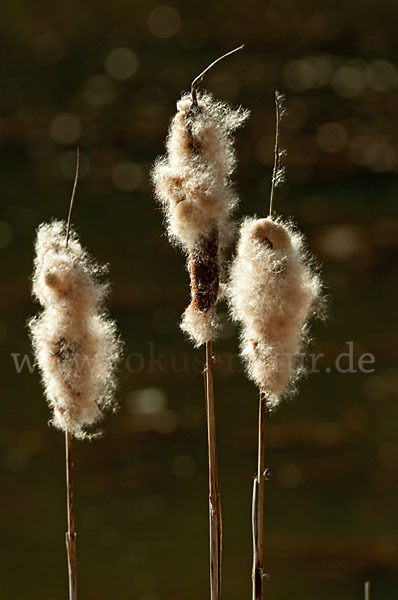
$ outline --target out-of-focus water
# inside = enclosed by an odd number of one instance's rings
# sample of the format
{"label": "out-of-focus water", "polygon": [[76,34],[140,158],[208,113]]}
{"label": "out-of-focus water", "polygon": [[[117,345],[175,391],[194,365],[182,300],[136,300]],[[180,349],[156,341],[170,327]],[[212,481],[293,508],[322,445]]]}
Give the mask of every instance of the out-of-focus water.
{"label": "out-of-focus water", "polygon": [[[160,212],[153,201],[149,180],[149,166],[162,150],[168,123],[180,92],[211,59],[246,40],[246,50],[218,67],[205,82],[217,96],[252,108],[252,122],[238,134],[240,215],[266,214],[273,149],[273,89],[286,91],[288,113],[282,124],[282,141],[287,150],[288,181],[276,196],[276,211],[295,219],[321,263],[329,302],[329,321],[315,326],[310,353],[324,355],[297,395],[268,419],[266,462],[272,473],[265,495],[265,565],[270,577],[265,586],[268,600],[302,599],[345,600],[363,597],[363,581],[370,579],[374,598],[391,599],[397,594],[397,468],[396,269],[398,221],[396,202],[397,137],[396,112],[396,43],[391,30],[397,7],[390,2],[337,7],[287,2],[266,5],[252,1],[229,10],[224,2],[196,7],[118,2],[114,5],[55,6],[47,2],[5,6],[1,27],[0,176],[2,190],[0,232],[2,285],[0,325],[2,400],[0,407],[0,436],[2,563],[0,598],[59,600],[67,596],[63,435],[47,426],[49,416],[37,372],[16,368],[25,354],[32,357],[25,322],[38,309],[29,298],[34,232],[40,221],[66,216],[74,171],[75,145],[81,148],[81,174],[73,219],[83,243],[99,261],[111,263],[110,310],[126,343],[120,374],[120,412],[105,419],[102,440],[74,444],[79,595],[86,599],[130,598],[164,600],[178,597],[203,598],[208,592],[207,456],[203,401],[202,350],[193,350],[178,329],[179,317],[190,297],[184,258],[167,244]],[[234,600],[250,594],[251,544],[250,522],[252,479],[256,466],[257,396],[239,365],[236,329],[227,322],[225,305],[219,305],[226,318],[223,336],[216,345],[215,383],[220,482],[224,529],[223,597]],[[336,368],[336,357],[352,349],[353,365],[347,355]]]}

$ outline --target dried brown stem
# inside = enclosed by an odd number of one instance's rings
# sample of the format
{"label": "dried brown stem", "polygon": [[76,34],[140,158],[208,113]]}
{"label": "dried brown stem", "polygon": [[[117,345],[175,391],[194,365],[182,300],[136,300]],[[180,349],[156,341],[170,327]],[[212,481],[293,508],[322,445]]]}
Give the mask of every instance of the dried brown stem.
{"label": "dried brown stem", "polygon": [[[264,493],[265,471],[265,428],[266,394],[260,390],[259,397],[258,447],[258,458],[257,473],[254,480],[253,486],[252,509],[253,562],[252,569],[252,600],[263,600],[264,570],[263,564],[264,544]],[[275,131],[274,162],[270,196],[269,212],[269,216],[272,217],[274,201],[274,195],[281,163],[280,140],[280,128],[281,114],[280,95],[276,90],[275,95],[275,106],[276,110]]]}
{"label": "dried brown stem", "polygon": [[257,472],[253,486],[252,519],[253,547],[252,588],[252,600],[263,600],[263,587],[264,575],[263,562],[264,498],[265,464],[265,425],[266,395],[260,391],[259,402],[258,446],[258,459]]}
{"label": "dried brown stem", "polygon": [[370,600],[370,582],[368,581],[366,581],[364,585],[364,599],[366,600]]}
{"label": "dried brown stem", "polygon": [[206,342],[205,392],[208,442],[209,493],[209,517],[210,539],[210,572],[211,600],[219,600],[221,593],[221,568],[222,546],[222,519],[220,495],[218,491],[218,475],[216,441],[215,406],[214,400],[212,340]]}
{"label": "dried brown stem", "polygon": [[[213,364],[212,341],[206,341],[205,385],[205,395],[208,444],[209,504],[210,580],[210,594],[211,600],[219,600],[221,593],[222,532],[222,520],[220,495],[218,491],[218,476],[216,438],[215,408],[213,382]],[[196,246],[191,249],[189,257],[189,267],[192,299],[190,305],[194,311],[205,313],[212,309],[216,303],[218,297],[220,276],[219,267],[219,234],[217,225],[215,221],[208,233],[200,239]],[[191,110],[187,115],[186,124],[190,139],[190,145],[194,153],[199,153],[201,148],[194,138],[192,131],[192,124],[191,119],[196,112]],[[212,64],[192,82],[191,90],[193,107],[197,108],[196,86],[207,71],[223,57]]]}
{"label": "dried brown stem", "polygon": [[203,70],[192,82],[191,89],[192,104],[197,107],[197,99],[196,90],[197,86],[202,80],[209,70],[213,68],[216,64],[225,58],[244,48],[244,44],[236,48],[221,56],[214,61]]}
{"label": "dried brown stem", "polygon": [[[69,587],[69,600],[77,600],[77,573],[76,550],[76,538],[74,514],[74,497],[73,474],[72,443],[71,434],[66,430],[65,437],[66,480],[67,500],[67,523],[66,544],[68,565]],[[77,185],[79,172],[80,155],[79,148],[77,148],[76,167],[74,183],[70,203],[67,225],[65,245],[68,246],[70,232],[72,212]]]}
{"label": "dried brown stem", "polygon": [[72,192],[69,209],[66,234],[66,246],[68,246],[69,238],[70,234],[71,220],[74,201],[77,185],[79,173],[80,155],[79,147],[77,149],[76,164],[75,177]]}
{"label": "dried brown stem", "polygon": [[67,524],[66,543],[68,564],[69,584],[69,600],[77,600],[77,579],[76,556],[76,537],[74,517],[74,499],[73,476],[72,442],[70,433],[65,432],[66,467],[67,508]]}
{"label": "dried brown stem", "polygon": [[[205,389],[206,415],[208,443],[209,498],[210,563],[210,578],[211,600],[219,600],[221,592],[222,525],[220,496],[218,490],[218,475],[216,441],[215,405],[214,398],[212,341],[208,340],[206,344]],[[198,247],[190,254],[190,270],[192,301],[191,305],[194,309],[205,313],[213,307],[217,300],[219,286],[218,231],[215,226],[208,237],[202,239]]]}
{"label": "dried brown stem", "polygon": [[278,173],[280,169],[281,156],[280,151],[280,128],[281,114],[280,97],[278,92],[276,90],[275,95],[276,121],[275,128],[275,137],[274,158],[274,162],[270,196],[269,212],[269,216],[272,216],[274,201],[274,196],[275,188],[277,183]]}

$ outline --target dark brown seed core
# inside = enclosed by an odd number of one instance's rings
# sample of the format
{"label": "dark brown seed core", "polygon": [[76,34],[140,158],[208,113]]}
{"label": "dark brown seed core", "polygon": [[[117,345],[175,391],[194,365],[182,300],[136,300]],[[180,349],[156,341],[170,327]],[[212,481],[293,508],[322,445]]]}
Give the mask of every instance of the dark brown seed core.
{"label": "dark brown seed core", "polygon": [[[208,234],[202,237],[190,253],[189,266],[191,285],[191,292],[192,296],[191,307],[195,310],[202,312],[207,312],[216,304],[219,290],[219,242],[218,229],[215,222],[213,227]],[[186,114],[186,125],[190,141],[190,146],[193,153],[198,154],[201,150],[201,146],[194,138],[192,130],[195,118],[203,112],[202,107],[195,101]]]}
{"label": "dark brown seed core", "polygon": [[218,295],[219,287],[219,264],[218,231],[215,226],[208,235],[200,240],[195,248],[190,254],[189,268],[190,272],[192,298],[191,307],[202,312],[206,312],[216,304]]}

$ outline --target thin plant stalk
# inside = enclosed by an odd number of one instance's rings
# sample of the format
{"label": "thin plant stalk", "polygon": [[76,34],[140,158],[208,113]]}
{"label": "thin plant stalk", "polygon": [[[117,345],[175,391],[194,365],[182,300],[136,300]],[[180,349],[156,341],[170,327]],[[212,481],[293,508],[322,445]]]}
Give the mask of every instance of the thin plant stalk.
{"label": "thin plant stalk", "polygon": [[[210,594],[211,600],[219,600],[221,595],[222,547],[222,524],[221,501],[218,489],[218,470],[217,461],[216,438],[215,407],[213,381],[213,362],[212,339],[206,341],[205,386],[206,418],[207,425],[208,447],[209,504],[210,585]],[[218,254],[219,250],[218,237],[218,230],[216,226],[205,244],[205,258],[197,261],[192,253],[190,260],[191,284],[197,308],[201,310],[207,310],[213,306],[217,299],[219,280]],[[219,57],[209,65],[192,81],[191,88],[192,107],[198,107],[197,94],[197,87],[204,77],[218,62],[242,49],[244,44]],[[209,286],[209,277],[216,283],[214,290],[207,290],[204,298],[201,290],[204,281]],[[191,134],[191,143],[193,148],[198,149]]]}
{"label": "thin plant stalk", "polygon": [[365,600],[370,600],[370,582],[368,581],[366,581],[364,585],[364,596]]}
{"label": "thin plant stalk", "polygon": [[197,100],[196,91],[197,85],[201,82],[203,78],[207,73],[210,70],[219,62],[225,58],[244,48],[244,43],[242,45],[230,51],[219,57],[210,64],[192,81],[191,86],[191,95],[193,104],[197,107]]}
{"label": "thin plant stalk", "polygon": [[76,166],[74,182],[71,197],[68,216],[67,224],[66,239],[65,241],[66,247],[68,246],[71,224],[72,213],[76,191],[78,180],[79,173],[80,155],[79,147],[77,147],[76,154]]}
{"label": "thin plant stalk", "polygon": [[222,544],[222,520],[220,495],[218,491],[218,475],[216,441],[215,406],[214,400],[212,340],[206,342],[205,392],[206,406],[206,414],[208,441],[209,494],[209,519],[210,541],[210,574],[211,600],[219,600],[221,593],[221,566]]}
{"label": "thin plant stalk", "polygon": [[71,434],[66,431],[65,434],[65,448],[66,470],[67,507],[67,524],[66,543],[68,564],[69,586],[69,600],[77,600],[77,573],[76,550],[76,538],[74,512],[74,497],[73,474],[72,443]]}
{"label": "thin plant stalk", "polygon": [[[252,575],[252,600],[263,600],[264,569],[263,565],[264,543],[264,504],[265,460],[265,429],[266,397],[265,393],[260,390],[259,397],[258,443],[258,457],[257,472],[253,486],[252,511],[253,556]],[[277,91],[275,94],[275,108],[276,112],[275,125],[275,134],[274,161],[270,195],[269,210],[269,216],[272,217],[274,202],[274,195],[277,184],[281,166],[280,137],[280,128],[281,114],[280,97]]]}
{"label": "thin plant stalk", "polygon": [[263,591],[264,571],[263,567],[264,513],[264,493],[265,471],[265,425],[266,403],[266,395],[260,391],[259,400],[258,448],[258,456],[257,473],[254,480],[253,489],[252,512],[253,550],[252,583],[252,600],[260,600],[263,598]]}
{"label": "thin plant stalk", "polygon": [[[72,444],[72,438],[70,433],[66,430],[65,435],[65,449],[66,471],[67,510],[67,525],[66,542],[68,566],[69,586],[69,600],[77,600],[77,570],[76,547],[76,538],[74,512],[74,496],[73,473]],[[70,202],[65,243],[66,247],[68,246],[70,232],[72,212],[77,185],[79,172],[79,167],[80,157],[79,148],[77,148],[76,169],[72,193]]]}
{"label": "thin plant stalk", "polygon": [[275,108],[276,112],[275,123],[275,136],[274,157],[274,161],[273,172],[272,176],[270,197],[269,210],[269,216],[271,217],[273,212],[274,202],[274,194],[277,184],[281,166],[280,137],[280,130],[281,112],[280,97],[278,93],[279,92],[275,92]]}

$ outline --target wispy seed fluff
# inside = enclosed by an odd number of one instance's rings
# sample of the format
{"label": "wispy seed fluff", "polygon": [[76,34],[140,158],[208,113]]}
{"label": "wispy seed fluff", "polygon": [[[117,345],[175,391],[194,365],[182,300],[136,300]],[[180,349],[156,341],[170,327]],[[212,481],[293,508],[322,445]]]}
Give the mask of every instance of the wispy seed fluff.
{"label": "wispy seed fluff", "polygon": [[320,279],[313,269],[309,258],[303,244],[303,238],[290,224],[269,218],[257,219],[252,218],[245,221],[242,225],[236,258],[232,264],[229,287],[229,296],[233,318],[242,324],[241,353],[246,365],[248,374],[262,392],[266,394],[268,407],[273,409],[279,402],[281,397],[290,390],[303,369],[300,353],[306,339],[309,319],[319,306],[321,289]]}
{"label": "wispy seed fluff", "polygon": [[226,103],[218,102],[207,92],[197,95],[197,104],[193,103],[190,94],[185,94],[177,104],[177,112],[171,123],[166,145],[167,155],[156,162],[153,171],[153,179],[157,198],[161,204],[165,215],[170,239],[185,250],[189,258],[188,265],[191,278],[192,302],[183,315],[182,328],[198,346],[215,337],[217,322],[214,307],[219,294],[220,255],[227,242],[233,228],[231,214],[237,202],[237,197],[230,180],[236,166],[236,160],[233,144],[233,132],[243,124],[249,113],[241,108],[233,108]]}
{"label": "wispy seed fluff", "polygon": [[52,424],[59,429],[69,432],[79,438],[91,437],[88,430],[101,419],[104,409],[114,408],[115,370],[121,351],[121,343],[117,336],[114,322],[107,317],[102,308],[108,286],[97,279],[106,269],[95,264],[81,246],[75,233],[71,233],[67,248],[65,243],[66,223],[58,221],[48,224],[41,224],[37,231],[36,250],[33,279],[33,294],[43,306],[42,313],[31,319],[29,325],[37,362],[41,372],[46,396],[52,412]]}

